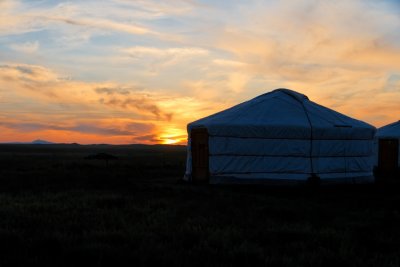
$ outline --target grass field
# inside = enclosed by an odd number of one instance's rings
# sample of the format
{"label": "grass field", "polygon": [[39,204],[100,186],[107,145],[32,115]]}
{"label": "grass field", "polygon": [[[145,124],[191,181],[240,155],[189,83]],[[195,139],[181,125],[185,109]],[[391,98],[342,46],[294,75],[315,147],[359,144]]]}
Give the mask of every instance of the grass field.
{"label": "grass field", "polygon": [[[184,174],[186,153],[184,146],[127,146],[31,145],[0,145],[0,266],[36,264],[58,266],[73,266],[80,264],[99,266],[141,266],[158,265],[195,266],[400,266],[400,195],[398,186],[340,186],[315,189],[303,187],[225,186],[188,185],[177,182]],[[119,158],[111,161],[85,159],[86,156],[101,152],[109,153]]]}

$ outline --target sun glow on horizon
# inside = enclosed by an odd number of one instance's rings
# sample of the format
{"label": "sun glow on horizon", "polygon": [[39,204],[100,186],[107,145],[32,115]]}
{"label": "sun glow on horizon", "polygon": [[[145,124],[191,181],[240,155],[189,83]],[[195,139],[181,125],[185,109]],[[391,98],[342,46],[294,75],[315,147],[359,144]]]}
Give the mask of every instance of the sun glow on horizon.
{"label": "sun glow on horizon", "polygon": [[[167,138],[165,139],[164,139],[162,144],[170,145],[172,144],[176,144],[180,141],[178,140]],[[173,138],[172,136],[171,138]]]}
{"label": "sun glow on horizon", "polygon": [[187,133],[181,129],[177,128],[168,128],[165,130],[160,134],[158,138],[161,142],[159,143],[164,144],[170,145],[175,144],[182,144],[182,145],[187,143]]}

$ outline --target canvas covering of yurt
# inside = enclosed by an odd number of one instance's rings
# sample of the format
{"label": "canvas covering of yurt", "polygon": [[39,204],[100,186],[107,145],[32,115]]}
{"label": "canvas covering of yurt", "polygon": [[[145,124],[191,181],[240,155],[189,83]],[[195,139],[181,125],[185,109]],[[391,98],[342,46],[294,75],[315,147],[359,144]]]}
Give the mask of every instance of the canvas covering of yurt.
{"label": "canvas covering of yurt", "polygon": [[392,123],[378,129],[376,135],[376,164],[379,171],[384,173],[397,172],[399,171],[400,161],[400,144],[400,121]]}
{"label": "canvas covering of yurt", "polygon": [[307,96],[288,89],[276,89],[230,108],[188,124],[188,150],[186,171],[184,179],[188,181],[203,181],[215,184],[222,183],[293,183],[305,182],[311,177],[318,177],[321,182],[335,182],[356,183],[373,182],[373,140],[376,128],[362,121],[354,119],[310,101]]}

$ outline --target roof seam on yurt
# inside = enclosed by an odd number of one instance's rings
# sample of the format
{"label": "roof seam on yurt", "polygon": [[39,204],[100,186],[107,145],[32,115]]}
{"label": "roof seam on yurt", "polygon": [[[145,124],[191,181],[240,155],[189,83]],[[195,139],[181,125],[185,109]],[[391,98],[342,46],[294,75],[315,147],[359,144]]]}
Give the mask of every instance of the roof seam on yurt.
{"label": "roof seam on yurt", "polygon": [[[313,175],[314,175],[314,169],[313,156],[312,158],[313,152],[313,126],[308,113],[307,110],[306,106],[304,105],[304,101],[299,101],[306,115],[306,117],[310,127],[310,149],[309,154],[311,171],[310,174]],[[286,91],[283,92],[287,93]],[[291,94],[288,95],[292,96]],[[308,96],[307,99],[308,101]]]}
{"label": "roof seam on yurt", "polygon": [[296,92],[296,93],[290,90],[284,88],[280,88],[273,91],[279,91],[288,95],[293,98],[297,101],[301,103],[305,100],[309,100],[309,99],[306,95],[302,94]]}

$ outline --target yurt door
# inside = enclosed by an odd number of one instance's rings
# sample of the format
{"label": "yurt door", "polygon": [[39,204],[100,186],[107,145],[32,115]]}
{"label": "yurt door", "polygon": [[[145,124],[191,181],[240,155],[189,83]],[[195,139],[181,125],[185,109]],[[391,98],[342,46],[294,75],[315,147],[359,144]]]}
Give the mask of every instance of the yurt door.
{"label": "yurt door", "polygon": [[192,174],[193,182],[208,182],[209,178],[209,161],[208,138],[208,134],[207,129],[203,128],[196,129],[191,129],[191,140],[192,162]]}
{"label": "yurt door", "polygon": [[399,144],[398,139],[380,139],[379,142],[379,154],[378,167],[381,172],[386,173],[395,173],[397,169],[398,163],[398,148]]}

